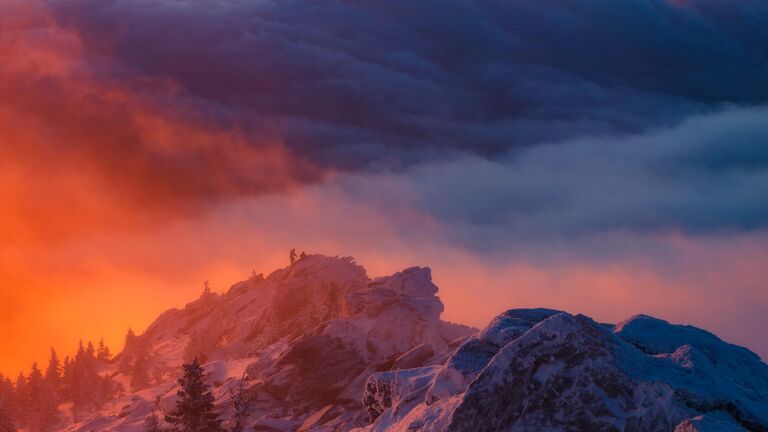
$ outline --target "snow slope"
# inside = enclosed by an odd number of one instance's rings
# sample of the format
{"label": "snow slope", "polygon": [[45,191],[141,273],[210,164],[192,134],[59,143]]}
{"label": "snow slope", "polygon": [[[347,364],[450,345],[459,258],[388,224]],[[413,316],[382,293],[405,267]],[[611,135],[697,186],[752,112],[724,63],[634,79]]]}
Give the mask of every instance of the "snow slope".
{"label": "snow slope", "polygon": [[646,316],[638,316],[616,326],[599,324],[584,316],[540,310],[510,310],[496,318],[489,327],[463,344],[443,366],[418,373],[423,386],[405,394],[389,395],[389,402],[371,389],[399,385],[391,372],[375,374],[368,380],[377,384],[366,388],[366,398],[374,398],[380,413],[373,425],[360,429],[366,431],[651,431],[768,430],[768,366],[747,349],[725,343],[710,333],[688,326],[679,326]]}
{"label": "snow slope", "polygon": [[[334,428],[346,430],[368,423],[369,417],[360,400],[365,381],[372,373],[399,367],[412,367],[443,362],[458,344],[457,340],[472,334],[475,329],[441,321],[442,306],[428,268],[410,268],[391,276],[373,279],[353,259],[312,255],[265,278],[259,275],[234,285],[226,294],[207,293],[180,309],[172,309],[160,315],[141,337],[150,345],[153,374],[161,377],[154,386],[121,398],[100,416],[67,428],[72,431],[139,431],[144,419],[154,407],[168,411],[175,403],[175,382],[191,339],[205,340],[199,345],[207,347],[205,368],[222,410],[226,412],[230,391],[240,378],[244,378],[255,401],[253,423],[267,429]],[[116,357],[112,370],[106,372],[127,385],[128,380],[120,366],[124,353]]]}
{"label": "snow slope", "polygon": [[[67,428],[71,431],[140,431],[144,419],[153,409],[170,410],[175,404],[175,380],[184,357],[203,350],[208,381],[213,386],[219,408],[229,416],[231,391],[242,377],[253,401],[252,431],[350,431],[367,432],[420,431],[661,431],[690,432],[768,430],[768,366],[749,350],[726,343],[709,332],[640,315],[616,325],[599,324],[587,317],[549,309],[512,309],[501,314],[481,331],[439,320],[443,309],[428,268],[410,268],[388,277],[372,279],[352,259],[312,255],[264,278],[260,275],[234,285],[225,295],[206,293],[182,309],[173,309],[161,315],[141,337],[150,347],[153,376],[157,377],[152,387],[124,396],[97,417]],[[123,352],[106,372],[126,383]]]}

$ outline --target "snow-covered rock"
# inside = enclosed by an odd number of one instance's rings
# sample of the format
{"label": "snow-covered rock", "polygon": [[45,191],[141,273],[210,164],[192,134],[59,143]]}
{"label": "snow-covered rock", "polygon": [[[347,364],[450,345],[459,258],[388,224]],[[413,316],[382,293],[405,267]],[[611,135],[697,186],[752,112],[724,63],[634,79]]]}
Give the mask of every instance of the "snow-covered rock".
{"label": "snow-covered rock", "polygon": [[[114,412],[75,426],[70,430],[92,430],[97,421],[99,430],[140,430],[143,419],[154,409],[167,410],[175,404],[176,379],[184,359],[194,354],[204,358],[207,379],[225,412],[229,401],[230,389],[243,377],[255,399],[252,421],[264,428],[291,430],[347,430],[370,422],[360,397],[367,379],[375,372],[405,367],[416,367],[441,364],[456,347],[456,339],[468,336],[477,330],[439,320],[443,308],[428,268],[413,267],[390,276],[372,279],[352,259],[311,255],[264,278],[260,275],[236,284],[225,294],[206,293],[181,309],[173,309],[162,314],[141,337],[149,345],[154,373],[162,378],[155,386],[128,395],[117,402]],[[120,355],[111,370],[124,382],[128,382],[119,371]]]}
{"label": "snow-covered rock", "polygon": [[[242,379],[253,402],[252,429],[268,431],[449,432],[480,431],[662,431],[666,432],[768,431],[768,366],[749,350],[725,342],[702,330],[640,315],[616,325],[600,324],[585,316],[548,309],[511,309],[499,315],[482,331],[439,320],[443,309],[428,268],[413,267],[389,276],[372,279],[352,259],[312,255],[265,277],[257,275],[232,287],[225,295],[208,292],[184,307],[163,313],[139,338],[149,348],[154,384],[113,402],[101,413],[66,430],[138,432],[152,410],[169,411],[175,404],[179,367],[191,354],[205,358],[206,378],[225,417],[230,414],[231,394]],[[131,353],[122,353],[105,372],[128,384],[122,360]]]}
{"label": "snow-covered rock", "polygon": [[614,327],[597,323],[586,317],[549,310],[510,310],[499,316],[482,332],[466,341],[444,365],[420,372],[419,378],[422,383],[432,374],[430,386],[415,388],[408,394],[388,390],[401,385],[392,372],[372,376],[364,398],[376,420],[366,431],[616,431],[674,431],[742,430],[764,431],[768,426],[768,366],[746,349],[725,343],[709,333],[687,326],[676,326],[654,318],[639,316]]}
{"label": "snow-covered rock", "polygon": [[465,342],[441,369],[437,373],[427,394],[427,400],[431,402],[437,399],[443,399],[465,391],[468,385],[498,352],[502,348],[519,337],[540,321],[559,312],[551,309],[517,309],[508,311],[499,315],[481,332]]}
{"label": "snow-covered rock", "polygon": [[427,367],[397,370],[374,373],[367,380],[365,385],[364,404],[371,420],[374,421],[389,408],[397,405],[412,396],[416,391],[425,389],[432,380],[436,370],[437,366],[429,366]]}

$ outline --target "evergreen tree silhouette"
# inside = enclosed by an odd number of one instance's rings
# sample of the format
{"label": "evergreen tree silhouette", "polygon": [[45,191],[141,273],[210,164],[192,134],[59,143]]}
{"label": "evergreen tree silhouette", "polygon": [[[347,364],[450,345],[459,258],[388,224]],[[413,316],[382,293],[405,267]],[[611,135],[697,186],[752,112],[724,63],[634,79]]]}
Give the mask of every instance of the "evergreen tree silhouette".
{"label": "evergreen tree silhouette", "polygon": [[148,354],[143,350],[136,354],[135,360],[132,366],[130,385],[132,390],[135,391],[141,390],[150,386],[151,379],[150,374],[150,367]]}
{"label": "evergreen tree silhouette", "polygon": [[134,359],[133,354],[137,340],[137,337],[130,327],[126,333],[123,350],[119,357],[119,367],[120,371],[125,372],[129,371],[132,365]]}
{"label": "evergreen tree silhouette", "polygon": [[20,372],[16,380],[14,398],[12,406],[12,416],[18,421],[23,421],[26,415],[27,397],[27,386],[26,388],[27,380],[23,373]]}
{"label": "evergreen tree silhouette", "polygon": [[183,365],[184,374],[178,381],[180,388],[177,393],[178,397],[175,409],[165,417],[168,422],[174,425],[182,432],[223,432],[222,421],[219,414],[215,410],[214,397],[204,379],[204,371],[196,357],[192,362]]}
{"label": "evergreen tree silhouette", "polygon": [[160,421],[156,413],[155,409],[153,409],[150,415],[145,419],[144,424],[144,432],[164,432],[160,424]]}
{"label": "evergreen tree silhouette", "polygon": [[[145,337],[136,335],[130,327],[125,336],[124,348],[121,353],[116,358],[118,365],[118,370],[130,377],[130,386],[132,391],[137,391],[149,387],[151,383],[151,370],[150,348]],[[105,345],[105,352],[101,355],[108,355],[109,352]]]}
{"label": "evergreen tree silhouette", "polygon": [[144,337],[136,337],[132,344],[132,352],[130,353],[133,359],[131,366],[130,364],[129,374],[131,378],[130,383],[132,391],[140,390],[149,387],[151,383],[151,375],[150,371],[151,361],[148,343]]}
{"label": "evergreen tree silhouette", "polygon": [[112,355],[109,349],[104,342],[104,338],[101,338],[98,344],[98,347],[96,353],[96,360],[103,362],[110,362]]}
{"label": "evergreen tree silhouette", "polygon": [[74,363],[72,359],[68,356],[66,356],[63,363],[62,369],[62,373],[60,389],[60,395],[62,400],[68,401],[72,401],[72,382]]}
{"label": "evergreen tree silhouette", "polygon": [[[99,412],[105,403],[118,397],[124,392],[122,385],[109,376],[100,376],[98,369],[100,365],[80,341],[77,352],[74,358],[66,357],[61,368],[60,385],[58,392],[58,402],[72,402],[72,418],[76,423],[82,415],[92,412]],[[45,379],[46,383],[51,383],[50,378],[56,368],[51,366],[57,363],[59,359],[53,360],[54,352]]]}
{"label": "evergreen tree silhouette", "polygon": [[84,348],[81,341],[71,367],[71,373],[67,382],[68,388],[67,392],[70,396],[73,403],[72,410],[74,420],[78,420],[81,413],[96,410],[100,407],[99,390],[101,378],[95,371],[95,359],[89,351],[89,350]]}
{"label": "evergreen tree silhouette", "polygon": [[86,359],[87,355],[83,344],[80,340],[77,352],[71,364],[71,368],[66,381],[66,392],[73,403],[72,408],[72,417],[75,422],[79,421],[79,417],[80,413],[86,410],[92,398],[90,394],[89,387],[91,386],[89,368],[89,363]]}
{"label": "evergreen tree silhouette", "polygon": [[87,347],[86,350],[86,354],[89,360],[95,360],[96,358],[94,345],[93,345],[92,341],[88,341]]}
{"label": "evergreen tree silhouette", "polygon": [[33,363],[30,373],[27,379],[26,389],[27,395],[27,407],[28,412],[26,422],[31,432],[46,432],[53,431],[60,420],[60,415],[55,391],[51,385],[45,380],[43,374],[38,368],[36,363]]}
{"label": "evergreen tree silhouette", "polygon": [[[13,409],[14,398],[15,394],[14,389],[13,382],[2,374],[0,374],[0,405],[8,417],[12,417]],[[2,432],[1,428],[0,432]]]}
{"label": "evergreen tree silhouette", "polygon": [[52,347],[50,350],[50,360],[44,376],[45,380],[56,392],[57,400],[61,398],[63,368],[62,367],[56,352]]}
{"label": "evergreen tree silhouette", "polygon": [[15,425],[13,421],[10,416],[9,401],[3,398],[0,398],[0,432],[16,432],[17,430]]}

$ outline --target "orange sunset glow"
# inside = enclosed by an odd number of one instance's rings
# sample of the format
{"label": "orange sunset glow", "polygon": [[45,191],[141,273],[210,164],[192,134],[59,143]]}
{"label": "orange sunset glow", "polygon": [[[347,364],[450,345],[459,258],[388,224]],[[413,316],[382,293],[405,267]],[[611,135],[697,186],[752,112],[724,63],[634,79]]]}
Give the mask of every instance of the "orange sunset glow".
{"label": "orange sunset glow", "polygon": [[[267,371],[289,376],[305,366],[271,370],[296,357],[284,354],[308,325],[299,318],[270,338],[237,326],[279,326],[298,306],[280,297],[280,289],[316,278],[322,290],[337,283],[357,295],[383,281],[358,282],[354,265],[322,257],[352,257],[371,277],[407,277],[410,266],[430,267],[436,295],[421,275],[419,293],[391,294],[393,299],[416,295],[410,314],[437,297],[443,306],[424,309],[457,326],[445,341],[423,329],[435,365],[448,365],[459,344],[507,310],[542,307],[604,323],[647,355],[678,360],[685,351],[660,351],[618,324],[638,314],[695,326],[754,352],[759,371],[768,355],[768,206],[768,46],[765,42],[768,7],[764,0],[691,1],[459,2],[273,2],[81,0],[0,0],[0,373],[13,393],[20,372],[31,379],[33,361],[44,371],[52,348],[62,357],[78,358],[77,343],[104,340],[116,358],[103,360],[94,373],[123,387],[91,407],[58,394],[55,422],[39,423],[19,405],[9,411],[19,431],[139,431],[140,416],[174,412],[162,400],[178,378],[173,368],[191,364],[176,344],[197,338],[195,323],[219,320],[229,325],[200,364],[213,377],[222,368],[226,392],[240,376],[268,384]],[[369,418],[338,401],[361,400],[353,390],[370,381],[355,376],[333,402],[300,399],[288,410],[277,402],[252,409],[259,421],[279,417],[282,430],[393,430],[423,415],[430,430],[512,430],[473,423],[461,429],[459,407],[444,424],[415,409],[405,420],[377,406]],[[367,342],[368,355],[398,358],[422,342],[402,329],[433,322],[422,316],[411,323],[399,309],[387,331],[404,333]],[[129,328],[149,346],[156,377],[142,386],[128,378]],[[307,316],[334,316],[317,328],[343,340],[357,312],[318,312],[325,294],[306,294]],[[754,392],[735,421],[747,429],[768,419],[760,390]],[[220,302],[184,325],[162,321],[198,311],[211,297]],[[215,402],[227,425],[229,393],[213,388]],[[371,361],[341,368],[381,372],[384,363]],[[672,425],[698,413],[667,410]],[[463,400],[470,401],[475,375],[466,375]],[[339,310],[354,311],[359,299],[350,293]],[[266,276],[263,296],[242,293],[260,286],[258,274]],[[428,397],[459,394],[433,385]],[[252,302],[235,309],[236,295]],[[272,365],[265,354],[286,357]],[[0,387],[0,432],[4,400]]]}

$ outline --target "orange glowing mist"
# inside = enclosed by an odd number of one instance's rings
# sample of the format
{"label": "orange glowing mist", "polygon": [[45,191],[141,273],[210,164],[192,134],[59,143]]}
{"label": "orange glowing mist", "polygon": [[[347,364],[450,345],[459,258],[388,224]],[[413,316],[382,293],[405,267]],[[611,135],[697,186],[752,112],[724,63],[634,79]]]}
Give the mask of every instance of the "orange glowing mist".
{"label": "orange glowing mist", "polygon": [[[0,370],[26,368],[31,360],[40,360],[45,345],[71,348],[78,337],[106,336],[114,346],[127,323],[146,323],[162,306],[179,302],[157,291],[165,279],[101,267],[95,271],[91,263],[103,252],[95,249],[71,261],[62,252],[73,240],[83,244],[90,236],[130,234],[195,215],[219,201],[233,196],[291,190],[299,183],[320,178],[323,173],[288,152],[277,137],[221,127],[196,110],[172,81],[124,72],[119,80],[100,70],[98,59],[89,58],[77,34],[58,25],[41,1],[13,0],[0,3],[0,129],[0,242],[0,353]],[[136,295],[116,295],[129,291]],[[110,300],[120,298],[119,305]]]}
{"label": "orange glowing mist", "polygon": [[13,203],[0,219],[0,234],[11,239],[50,238],[99,228],[112,229],[130,227],[137,222],[151,223],[160,217],[175,216],[188,210],[188,206],[244,193],[255,193],[289,189],[299,181],[318,177],[319,172],[289,153],[276,137],[253,136],[242,131],[226,129],[206,120],[201,113],[184,103],[183,96],[171,81],[132,75],[117,80],[99,73],[99,64],[87,58],[77,35],[58,26],[41,5],[33,1],[4,2],[0,32],[0,54],[5,59],[0,72],[0,152],[1,193],[6,203]]}

